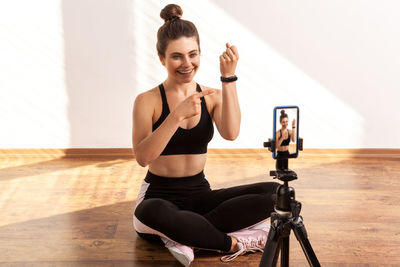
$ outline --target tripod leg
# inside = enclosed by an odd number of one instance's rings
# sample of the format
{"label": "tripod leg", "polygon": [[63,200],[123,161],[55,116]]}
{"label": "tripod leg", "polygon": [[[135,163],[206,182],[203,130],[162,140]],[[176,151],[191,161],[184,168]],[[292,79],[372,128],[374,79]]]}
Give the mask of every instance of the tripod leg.
{"label": "tripod leg", "polygon": [[281,267],[288,267],[289,265],[289,236],[285,237],[282,237],[282,241],[281,256]]}
{"label": "tripod leg", "polygon": [[281,245],[281,240],[279,237],[278,229],[275,226],[271,225],[271,227],[269,231],[268,238],[267,242],[264,248],[264,250],[260,263],[259,267],[271,267],[276,266],[277,259]]}
{"label": "tripod leg", "polygon": [[308,239],[307,233],[301,217],[297,217],[295,221],[293,221],[292,226],[295,233],[296,237],[300,244],[307,259],[310,266],[313,267],[320,267],[320,264]]}
{"label": "tripod leg", "polygon": [[278,257],[280,253],[282,246],[282,240],[279,240],[278,242],[278,246],[276,250],[272,265],[272,266],[276,267],[274,266],[277,266],[277,263]]}

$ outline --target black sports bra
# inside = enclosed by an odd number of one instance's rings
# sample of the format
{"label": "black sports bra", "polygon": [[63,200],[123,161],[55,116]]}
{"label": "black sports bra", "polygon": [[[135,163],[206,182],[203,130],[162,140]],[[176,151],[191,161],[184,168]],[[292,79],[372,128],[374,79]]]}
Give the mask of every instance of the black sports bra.
{"label": "black sports bra", "polygon": [[[281,146],[288,146],[290,142],[290,134],[288,130],[288,138],[282,141]],[[281,135],[282,138],[282,132],[280,129]]]}
{"label": "black sports bra", "polygon": [[[213,136],[214,132],[213,123],[210,115],[209,115],[204,97],[201,97],[201,117],[199,123],[191,129],[186,129],[179,127],[169,141],[167,145],[162,152],[161,155],[168,155],[191,154],[203,154],[207,152],[207,146]],[[153,132],[159,127],[166,118],[170,112],[166,97],[165,90],[163,84],[159,84],[159,88],[162,100],[162,112],[160,118],[156,121],[152,127]],[[199,93],[202,91],[198,83],[196,89]]]}

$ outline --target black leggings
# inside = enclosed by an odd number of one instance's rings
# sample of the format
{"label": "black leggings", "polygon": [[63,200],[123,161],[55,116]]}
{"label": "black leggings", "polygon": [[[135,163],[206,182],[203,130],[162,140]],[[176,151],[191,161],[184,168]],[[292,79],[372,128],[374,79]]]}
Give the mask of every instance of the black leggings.
{"label": "black leggings", "polygon": [[[144,225],[157,231],[177,242],[188,246],[219,251],[229,251],[231,247],[231,239],[227,234],[253,225],[269,217],[274,205],[272,196],[280,184],[273,182],[264,182],[216,190],[212,190],[203,172],[190,177],[180,178],[171,178],[161,177],[148,172],[143,183],[142,188],[134,214],[137,220]],[[145,237],[146,233],[137,230],[140,236]]]}

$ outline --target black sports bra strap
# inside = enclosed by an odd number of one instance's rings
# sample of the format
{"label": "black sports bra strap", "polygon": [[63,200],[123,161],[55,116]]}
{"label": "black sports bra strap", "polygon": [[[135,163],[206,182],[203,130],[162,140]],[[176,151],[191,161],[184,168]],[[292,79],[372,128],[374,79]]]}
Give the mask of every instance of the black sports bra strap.
{"label": "black sports bra strap", "polygon": [[163,85],[162,82],[159,86],[159,88],[163,104],[167,102],[166,97],[165,90]]}
{"label": "black sports bra strap", "polygon": [[164,87],[162,83],[159,86],[159,88],[162,100],[163,111],[164,113],[164,110],[169,113],[169,108],[166,96]]}
{"label": "black sports bra strap", "polygon": [[[200,98],[201,100],[201,104],[202,106],[205,105],[205,100],[204,96]],[[197,84],[196,89],[197,92],[202,92],[201,88],[199,84]]]}

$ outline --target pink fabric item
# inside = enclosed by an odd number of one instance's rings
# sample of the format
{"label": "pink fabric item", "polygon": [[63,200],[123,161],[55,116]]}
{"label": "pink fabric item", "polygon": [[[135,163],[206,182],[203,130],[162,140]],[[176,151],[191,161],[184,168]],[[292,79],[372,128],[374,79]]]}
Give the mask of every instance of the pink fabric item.
{"label": "pink fabric item", "polygon": [[271,219],[268,218],[264,220],[251,226],[244,228],[245,229],[259,229],[264,231],[269,232],[270,226],[269,220]]}
{"label": "pink fabric item", "polygon": [[[133,225],[135,230],[140,233],[149,234],[153,234],[168,238],[163,234],[162,233],[151,228],[144,224],[134,215],[133,216]],[[143,181],[136,201],[136,205],[135,208],[144,200],[145,194],[150,184],[144,181]]]}
{"label": "pink fabric item", "polygon": [[169,239],[163,237],[161,238],[164,243],[166,248],[168,248],[170,252],[181,264],[185,266],[189,266],[190,264],[194,259],[194,253],[192,248],[178,243]]}
{"label": "pink fabric item", "polygon": [[231,261],[237,257],[245,254],[248,252],[256,252],[258,251],[263,252],[265,246],[267,241],[268,236],[268,232],[260,229],[243,229],[238,231],[227,234],[236,238],[238,243],[239,250],[232,254],[221,257],[221,261],[226,262]]}
{"label": "pink fabric item", "polygon": [[143,180],[142,184],[141,185],[140,192],[139,190],[138,196],[136,202],[135,208],[142,202],[145,196],[145,194],[147,190],[150,185],[150,183],[147,183],[147,182]]}

